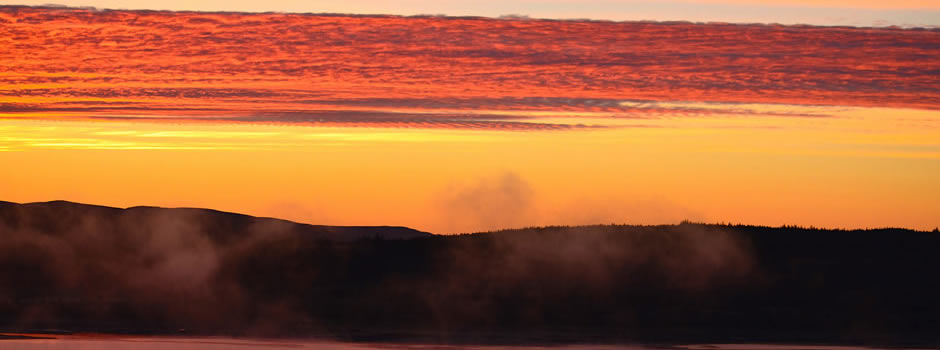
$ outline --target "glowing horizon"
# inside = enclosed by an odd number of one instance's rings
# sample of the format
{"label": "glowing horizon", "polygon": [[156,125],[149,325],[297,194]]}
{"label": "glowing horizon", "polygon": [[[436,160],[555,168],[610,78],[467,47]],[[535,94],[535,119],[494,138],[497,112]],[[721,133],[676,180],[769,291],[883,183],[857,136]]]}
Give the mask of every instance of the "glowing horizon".
{"label": "glowing horizon", "polygon": [[763,25],[527,20],[468,18],[195,13],[0,7],[0,165],[0,200],[19,202],[65,200],[123,207],[142,205],[201,207],[329,225],[401,225],[441,234],[525,226],[609,223],[656,224],[691,220],[753,224],[859,228],[890,226],[930,230],[940,224],[940,188],[933,183],[940,175],[940,85],[937,75],[940,31],[920,29],[815,27]]}

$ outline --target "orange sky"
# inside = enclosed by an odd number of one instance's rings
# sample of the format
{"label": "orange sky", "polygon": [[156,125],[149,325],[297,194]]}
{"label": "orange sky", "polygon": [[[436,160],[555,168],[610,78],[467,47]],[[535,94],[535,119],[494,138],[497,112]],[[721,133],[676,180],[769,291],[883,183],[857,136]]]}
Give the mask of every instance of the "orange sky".
{"label": "orange sky", "polygon": [[90,11],[2,8],[0,16],[0,200],[21,202],[60,199],[119,206],[148,205],[205,207],[321,224],[405,225],[442,234],[528,225],[607,223],[670,223],[685,219],[777,225],[794,224],[839,227],[901,226],[928,230],[940,224],[940,136],[940,65],[930,58],[940,55],[940,31],[921,30],[468,19]]}

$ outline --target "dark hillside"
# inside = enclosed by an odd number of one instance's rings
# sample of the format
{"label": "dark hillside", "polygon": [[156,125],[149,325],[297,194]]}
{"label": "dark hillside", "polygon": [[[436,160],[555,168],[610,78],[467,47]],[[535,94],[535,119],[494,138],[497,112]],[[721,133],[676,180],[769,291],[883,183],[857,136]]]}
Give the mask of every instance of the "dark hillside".
{"label": "dark hillside", "polygon": [[[60,202],[28,205],[0,204],[0,329],[32,331],[47,329],[131,333],[186,333],[334,337],[349,340],[383,340],[461,342],[796,342],[940,346],[940,234],[899,229],[853,231],[690,224],[655,226],[600,226],[536,228],[454,236],[425,235],[402,228],[330,228],[202,210],[117,209]],[[344,230],[370,231],[353,239],[330,239]]]}

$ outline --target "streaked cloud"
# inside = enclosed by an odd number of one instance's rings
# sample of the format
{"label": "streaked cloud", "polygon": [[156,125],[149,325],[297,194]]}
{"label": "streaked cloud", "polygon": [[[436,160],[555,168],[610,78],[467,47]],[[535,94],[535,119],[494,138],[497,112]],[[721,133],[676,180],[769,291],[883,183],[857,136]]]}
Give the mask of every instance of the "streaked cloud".
{"label": "streaked cloud", "polygon": [[[420,15],[479,16],[513,18],[550,18],[557,19],[588,18],[598,20],[684,20],[706,22],[765,23],[867,26],[919,26],[940,24],[940,4],[931,0],[910,0],[888,1],[866,0],[479,0],[475,1],[441,0],[431,2],[424,0],[403,0],[392,2],[376,0],[331,1],[327,0],[201,1],[166,0],[158,3],[142,0],[60,0],[56,2],[70,6],[91,6],[103,9],[134,9],[157,10],[326,13]],[[48,3],[43,0],[19,0],[20,5],[42,5]]]}
{"label": "streaked cloud", "polygon": [[826,109],[813,106],[891,107],[935,110],[940,108],[940,67],[933,58],[940,56],[940,30],[716,24],[532,20],[470,18],[126,11],[1,7],[0,20],[0,66],[0,118],[301,124],[308,125],[515,130],[560,130],[605,127],[590,121],[600,118],[654,119],[665,117],[704,117],[727,115],[826,117]]}

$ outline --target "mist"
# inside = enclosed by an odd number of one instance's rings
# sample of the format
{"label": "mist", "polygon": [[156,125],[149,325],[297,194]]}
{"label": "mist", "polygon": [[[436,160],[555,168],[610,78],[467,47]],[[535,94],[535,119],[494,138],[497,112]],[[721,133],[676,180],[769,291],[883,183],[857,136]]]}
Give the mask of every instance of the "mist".
{"label": "mist", "polygon": [[529,224],[535,219],[535,208],[536,200],[534,191],[529,183],[517,174],[513,172],[505,172],[498,175],[478,179],[473,183],[461,186],[453,185],[438,196],[439,217],[446,222],[442,225],[447,228],[449,232],[463,232],[469,228],[473,228],[477,230],[495,230]]}
{"label": "mist", "polygon": [[683,220],[701,220],[704,215],[679,204],[662,198],[642,195],[605,196],[589,196],[585,195],[566,198],[560,203],[551,201],[557,199],[546,195],[552,192],[534,184],[521,173],[514,171],[504,171],[481,176],[469,181],[452,183],[432,196],[431,203],[437,219],[429,220],[444,233],[462,233],[552,225],[588,225],[622,223],[657,225],[679,222]]}
{"label": "mist", "polygon": [[[447,236],[429,234],[400,227],[344,227],[314,226],[200,209],[110,208],[63,202],[16,204],[0,202],[0,331],[39,331],[53,329],[75,332],[303,337],[364,341],[383,340],[483,342],[659,341],[726,339],[747,328],[756,341],[768,341],[767,333],[822,339],[933,339],[937,304],[932,302],[940,287],[931,276],[940,265],[935,253],[940,246],[937,234],[903,230],[826,230],[692,224],[649,226],[607,225],[529,228]],[[506,177],[474,188],[528,196],[518,178]],[[478,200],[480,191],[458,192],[469,204]],[[506,209],[527,202],[505,197]]]}
{"label": "mist", "polygon": [[[57,202],[24,205],[7,204],[0,212],[0,307],[5,325],[23,329],[89,327],[120,331],[125,328],[161,332],[189,329],[271,335],[301,331],[329,335],[337,326],[366,325],[389,328],[401,321],[396,315],[410,315],[415,325],[440,330],[498,324],[518,328],[540,318],[556,323],[552,314],[570,297],[612,298],[630,283],[640,290],[683,290],[691,292],[724,286],[751,274],[753,262],[747,241],[725,232],[686,227],[669,234],[642,233],[617,234],[617,227],[564,228],[445,237],[407,236],[402,241],[376,227],[356,238],[299,231],[295,223],[194,209],[131,208],[126,210]],[[473,215],[516,215],[526,209],[530,189],[516,177],[507,176],[458,196]],[[494,190],[503,196],[496,211],[481,201]],[[505,297],[520,300],[510,308],[504,304]]]}

